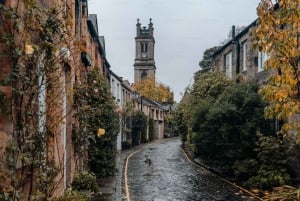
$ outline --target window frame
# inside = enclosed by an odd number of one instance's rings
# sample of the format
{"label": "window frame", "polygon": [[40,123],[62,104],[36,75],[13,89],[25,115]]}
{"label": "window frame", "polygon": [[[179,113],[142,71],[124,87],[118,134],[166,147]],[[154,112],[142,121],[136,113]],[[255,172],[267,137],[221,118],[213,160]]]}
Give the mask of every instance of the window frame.
{"label": "window frame", "polygon": [[264,70],[265,63],[269,58],[270,57],[268,53],[260,51],[258,51],[258,59],[257,72],[260,72]]}
{"label": "window frame", "polygon": [[232,79],[233,75],[231,74],[233,73],[232,68],[233,67],[232,62],[232,51],[229,52],[224,55],[225,61],[225,73],[228,78]]}

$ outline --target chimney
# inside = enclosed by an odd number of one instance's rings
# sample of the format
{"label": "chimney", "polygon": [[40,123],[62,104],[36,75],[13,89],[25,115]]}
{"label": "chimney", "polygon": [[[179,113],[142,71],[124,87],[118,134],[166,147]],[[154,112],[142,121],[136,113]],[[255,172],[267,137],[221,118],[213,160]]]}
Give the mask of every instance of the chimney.
{"label": "chimney", "polygon": [[235,26],[233,24],[232,29],[232,40],[235,40]]}

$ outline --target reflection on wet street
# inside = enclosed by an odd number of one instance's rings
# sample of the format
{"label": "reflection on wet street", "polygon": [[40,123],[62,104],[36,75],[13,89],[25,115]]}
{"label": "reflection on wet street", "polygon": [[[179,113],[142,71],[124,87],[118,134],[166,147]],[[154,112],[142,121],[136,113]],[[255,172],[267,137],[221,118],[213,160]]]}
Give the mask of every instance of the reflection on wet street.
{"label": "reflection on wet street", "polygon": [[181,142],[179,138],[174,138],[172,139],[167,139],[146,145],[142,150],[131,157],[128,166],[128,183],[131,201],[213,201],[234,201],[257,200],[250,196],[239,191],[240,190],[230,185],[206,170],[196,166],[187,160],[180,147]]}

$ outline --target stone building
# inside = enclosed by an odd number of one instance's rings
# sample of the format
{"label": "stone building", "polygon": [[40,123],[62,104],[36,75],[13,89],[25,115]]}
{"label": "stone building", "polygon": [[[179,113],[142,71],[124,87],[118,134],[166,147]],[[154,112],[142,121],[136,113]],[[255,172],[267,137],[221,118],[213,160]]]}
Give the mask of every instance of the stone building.
{"label": "stone building", "polygon": [[117,136],[117,138],[116,147],[118,151],[122,150],[122,114],[121,116],[123,102],[122,93],[122,78],[117,75],[112,71],[110,71],[110,87],[112,95],[115,101],[117,108],[118,113],[119,111],[119,130]]}
{"label": "stone building", "polygon": [[145,78],[152,77],[155,79],[155,73],[156,69],[154,57],[154,50],[155,40],[153,34],[154,30],[153,25],[151,17],[148,27],[149,28],[143,27],[142,28],[138,18],[136,26],[135,49],[135,53],[134,74],[134,82],[138,82],[145,79]]}
{"label": "stone building", "polygon": [[121,84],[122,91],[121,95],[122,101],[122,106],[121,108],[123,113],[122,120],[122,149],[126,148],[131,142],[132,138],[131,131],[130,133],[132,126],[132,121],[130,110],[134,107],[135,103],[135,99],[133,91],[130,84],[128,80],[123,80]]}
{"label": "stone building", "polygon": [[264,63],[268,58],[267,54],[251,48],[252,32],[256,25],[256,20],[236,34],[235,26],[232,26],[232,35],[229,41],[219,48],[213,55],[215,63],[213,68],[218,71],[224,72],[228,78],[236,80],[237,76],[241,76],[245,79],[254,79],[260,82],[264,81],[266,77],[266,73],[263,69]]}

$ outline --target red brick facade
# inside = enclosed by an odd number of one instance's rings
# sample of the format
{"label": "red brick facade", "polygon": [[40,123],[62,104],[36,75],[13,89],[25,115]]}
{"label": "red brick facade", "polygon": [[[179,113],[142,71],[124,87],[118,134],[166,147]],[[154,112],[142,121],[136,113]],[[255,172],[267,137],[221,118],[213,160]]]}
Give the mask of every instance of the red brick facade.
{"label": "red brick facade", "polygon": [[[56,177],[57,185],[52,196],[57,196],[62,195],[64,191],[71,183],[74,172],[83,168],[76,165],[74,155],[72,140],[73,108],[72,106],[73,88],[75,84],[86,82],[86,73],[90,66],[98,67],[105,76],[107,76],[109,65],[106,59],[98,36],[97,25],[97,18],[93,17],[89,19],[86,2],[77,0],[56,1],[54,0],[47,1],[39,0],[38,5],[45,8],[52,6],[56,8],[64,8],[63,14],[68,13],[70,18],[62,18],[69,35],[67,41],[57,45],[56,54],[60,60],[58,64],[60,67],[53,71],[51,77],[45,76],[47,81],[54,77],[58,78],[52,83],[52,88],[47,88],[45,104],[46,120],[46,124],[52,137],[48,141],[47,153],[49,162],[53,163],[60,170],[58,176]],[[15,122],[11,119],[14,119],[14,115],[18,115],[16,112],[15,98],[12,92],[12,86],[15,83],[9,83],[0,82],[0,92],[4,92],[7,100],[6,112],[0,114],[0,146],[3,147],[18,139],[12,137],[16,127]],[[15,65],[10,58],[10,50],[7,50],[6,41],[2,39],[3,34],[0,38],[0,81],[12,72],[13,65]],[[21,17],[23,12],[22,0],[5,0],[5,6],[15,8],[18,4],[18,13]],[[11,32],[11,21],[2,21],[6,17],[1,15],[0,33]],[[20,46],[24,45],[24,39],[22,42],[22,32],[15,35],[15,42]],[[38,125],[39,117],[33,117]],[[2,158],[4,148],[0,153]],[[20,111],[27,111],[24,108]],[[28,189],[28,186],[23,189]]]}

